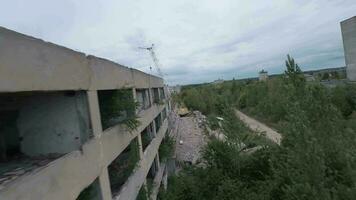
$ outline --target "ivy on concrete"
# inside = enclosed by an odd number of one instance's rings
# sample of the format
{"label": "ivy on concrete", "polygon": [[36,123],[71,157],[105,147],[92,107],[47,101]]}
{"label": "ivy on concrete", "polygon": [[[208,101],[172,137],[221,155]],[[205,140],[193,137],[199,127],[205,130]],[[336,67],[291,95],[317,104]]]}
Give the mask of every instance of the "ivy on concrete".
{"label": "ivy on concrete", "polygon": [[130,131],[135,130],[140,124],[138,117],[136,114],[136,110],[139,104],[134,100],[133,96],[132,89],[122,89],[120,90],[111,90],[99,91],[99,101],[101,117],[102,121],[102,125],[104,129],[108,128],[119,123],[125,124]]}

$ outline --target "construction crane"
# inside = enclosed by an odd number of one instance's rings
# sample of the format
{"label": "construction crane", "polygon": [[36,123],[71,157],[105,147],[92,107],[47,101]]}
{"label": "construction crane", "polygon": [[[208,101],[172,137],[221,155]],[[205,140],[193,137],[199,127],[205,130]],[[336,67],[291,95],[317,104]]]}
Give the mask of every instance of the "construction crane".
{"label": "construction crane", "polygon": [[164,76],[161,70],[160,64],[158,59],[155,53],[154,48],[154,44],[152,44],[151,47],[139,47],[139,49],[143,49],[149,51],[151,57],[153,61],[157,71],[158,75],[162,78],[164,78]]}

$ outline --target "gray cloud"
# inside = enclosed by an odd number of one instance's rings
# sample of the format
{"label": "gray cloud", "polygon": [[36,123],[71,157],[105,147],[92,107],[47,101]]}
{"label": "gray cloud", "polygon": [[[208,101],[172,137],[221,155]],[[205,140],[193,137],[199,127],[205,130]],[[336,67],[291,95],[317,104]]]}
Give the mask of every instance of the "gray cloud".
{"label": "gray cloud", "polygon": [[127,0],[86,1],[72,0],[53,1],[41,0],[28,1],[24,0],[4,0],[0,9],[0,25],[8,28],[87,53],[92,54],[113,60],[127,66],[134,67],[149,73],[156,73],[154,68],[151,72],[149,67],[153,64],[147,52],[138,49],[139,46],[147,46],[155,42],[157,55],[162,65],[162,70],[165,74],[169,84],[198,83],[222,78],[226,79],[256,76],[258,71],[263,68],[273,73],[283,72],[286,54],[293,55],[304,70],[326,67],[336,67],[344,65],[343,51],[339,22],[355,15],[356,5],[353,0],[283,0],[263,1],[253,0],[249,1],[237,0],[201,0],[193,1],[189,0],[173,1],[158,0],[154,1],[144,0],[131,1]]}

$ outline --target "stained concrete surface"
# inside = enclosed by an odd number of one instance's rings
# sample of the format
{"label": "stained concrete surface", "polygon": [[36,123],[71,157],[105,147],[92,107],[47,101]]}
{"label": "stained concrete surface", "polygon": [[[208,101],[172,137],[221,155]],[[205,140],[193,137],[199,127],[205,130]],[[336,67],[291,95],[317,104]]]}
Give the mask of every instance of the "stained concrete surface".
{"label": "stained concrete surface", "polygon": [[61,93],[36,95],[28,97],[28,98],[20,110],[19,116],[17,123],[21,139],[21,152],[29,156],[37,156],[52,153],[67,153],[80,148],[83,142],[84,142],[89,138],[90,130],[88,107],[86,101],[85,94],[76,91],[75,93],[68,95]]}

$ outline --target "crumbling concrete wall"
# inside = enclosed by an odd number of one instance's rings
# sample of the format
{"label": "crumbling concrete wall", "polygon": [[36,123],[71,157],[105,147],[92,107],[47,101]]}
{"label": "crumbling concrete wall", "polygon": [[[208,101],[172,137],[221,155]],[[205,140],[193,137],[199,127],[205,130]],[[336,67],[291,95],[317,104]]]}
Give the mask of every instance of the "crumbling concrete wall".
{"label": "crumbling concrete wall", "polygon": [[356,16],[341,22],[341,26],[343,41],[344,46],[345,58],[347,70],[347,76],[348,80],[352,81],[356,81]]}
{"label": "crumbling concrete wall", "polygon": [[18,121],[17,123],[21,139],[21,151],[27,155],[31,156],[35,156],[53,153],[67,153],[79,149],[81,145],[89,136],[89,117],[86,101],[85,94],[80,92],[76,92],[72,94],[57,93],[36,95],[29,97],[20,110]]}

